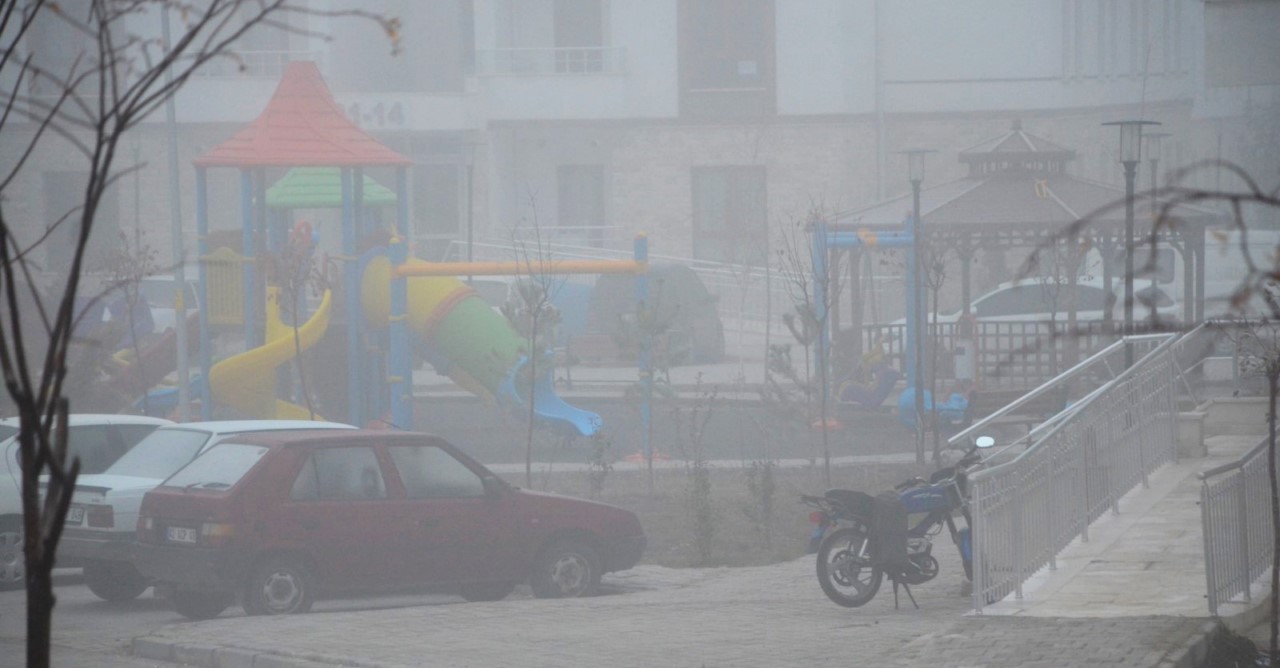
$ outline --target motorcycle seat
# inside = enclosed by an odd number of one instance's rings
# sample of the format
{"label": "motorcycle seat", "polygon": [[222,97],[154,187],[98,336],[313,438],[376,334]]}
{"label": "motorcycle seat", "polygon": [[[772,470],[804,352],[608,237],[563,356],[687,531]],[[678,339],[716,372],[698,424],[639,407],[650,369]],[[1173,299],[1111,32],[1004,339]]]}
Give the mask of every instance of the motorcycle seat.
{"label": "motorcycle seat", "polygon": [[843,489],[830,489],[825,492],[825,497],[844,509],[853,517],[869,520],[873,515],[875,502],[872,496],[863,492]]}

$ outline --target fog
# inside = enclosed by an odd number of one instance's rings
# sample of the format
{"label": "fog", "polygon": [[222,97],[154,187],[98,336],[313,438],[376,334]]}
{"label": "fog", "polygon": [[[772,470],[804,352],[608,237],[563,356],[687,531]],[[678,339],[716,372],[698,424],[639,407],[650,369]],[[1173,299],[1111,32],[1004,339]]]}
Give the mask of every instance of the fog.
{"label": "fog", "polygon": [[[119,140],[85,255],[69,386],[73,413],[145,413],[177,420],[318,418],[362,427],[436,433],[516,486],[596,498],[638,512],[651,540],[642,564],[660,567],[771,565],[800,557],[807,528],[792,502],[796,493],[862,485],[872,492],[940,464],[949,437],[1102,351],[1125,332],[1188,331],[1216,315],[1266,313],[1267,304],[1236,291],[1252,277],[1241,251],[1263,271],[1274,270],[1280,208],[1245,203],[1239,214],[1212,197],[1159,208],[1185,190],[1271,192],[1280,178],[1280,2],[1163,0],[307,0],[246,31]],[[100,97],[91,76],[47,131],[40,122],[67,75],[97,61],[90,0],[70,0],[41,15],[19,40],[12,25],[0,33],[4,52],[28,60],[40,76],[0,67],[0,84],[17,110],[0,131],[0,205],[6,233],[29,261],[29,279],[52,305],[67,282],[92,162],[83,150]],[[111,25],[122,47],[121,80],[133,80],[165,51],[160,3],[143,3]],[[1225,361],[1200,378],[1193,395],[1257,395],[1262,387]],[[1018,411],[983,432],[1022,449],[1040,408]],[[1116,376],[1062,382],[1063,410]],[[167,18],[178,41],[200,13],[173,10]],[[1144,136],[1130,153],[1120,121],[1141,121]],[[228,31],[259,11],[255,2],[227,13]],[[742,550],[726,535],[739,530],[770,544]],[[776,467],[783,482],[765,499],[760,476]],[[170,284],[179,272],[187,284],[180,310]],[[31,318],[35,302],[23,294],[17,312]]]}

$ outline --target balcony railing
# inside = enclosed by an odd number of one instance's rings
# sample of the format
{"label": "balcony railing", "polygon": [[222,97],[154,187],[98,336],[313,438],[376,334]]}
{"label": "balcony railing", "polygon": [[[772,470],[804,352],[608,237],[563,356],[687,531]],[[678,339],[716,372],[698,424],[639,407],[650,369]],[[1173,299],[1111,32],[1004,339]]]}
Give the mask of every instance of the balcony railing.
{"label": "balcony railing", "polygon": [[620,74],[625,71],[626,48],[620,47],[579,47],[549,48],[507,48],[478,50],[476,54],[476,69],[478,75],[561,75]]}

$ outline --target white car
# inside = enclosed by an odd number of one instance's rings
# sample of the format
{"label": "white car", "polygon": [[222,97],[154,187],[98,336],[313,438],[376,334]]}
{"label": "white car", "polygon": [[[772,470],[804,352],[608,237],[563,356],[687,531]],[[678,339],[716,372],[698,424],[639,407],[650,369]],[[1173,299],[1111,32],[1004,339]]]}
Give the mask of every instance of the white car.
{"label": "white car", "polygon": [[[1055,321],[1065,323],[1069,315],[1071,285],[1040,281],[1035,279],[1000,283],[996,288],[972,301],[970,310],[975,319],[984,322]],[[1152,286],[1150,280],[1139,280],[1134,283],[1134,320],[1145,320],[1149,317],[1151,304],[1154,299],[1157,314],[1163,322],[1179,322],[1183,309],[1161,288]],[[1102,281],[1094,279],[1082,279],[1074,285],[1077,322],[1103,321],[1107,302]],[[1113,284],[1112,317],[1118,322],[1123,319],[1123,281],[1115,280]],[[962,312],[958,310],[952,313],[938,314],[938,323],[955,323],[961,318]],[[893,324],[904,324],[906,319],[899,319]]]}
{"label": "white car", "polygon": [[[70,454],[80,459],[80,475],[101,473],[134,446],[159,427],[170,424],[169,420],[143,416],[95,414],[72,414],[68,416]],[[16,437],[19,427],[18,417],[0,420],[0,449],[4,474],[0,474],[0,590],[20,589],[25,585],[25,569],[22,542],[22,508],[21,495],[22,475],[19,460],[19,444]]]}
{"label": "white car", "polygon": [[110,601],[128,601],[140,595],[150,584],[132,565],[130,553],[138,512],[144,495],[209,448],[227,438],[251,433],[323,429],[356,429],[347,424],[294,420],[243,420],[173,424],[156,430],[106,470],[96,475],[81,476],[78,480],[59,549],[59,557],[83,564],[86,584],[97,597]]}

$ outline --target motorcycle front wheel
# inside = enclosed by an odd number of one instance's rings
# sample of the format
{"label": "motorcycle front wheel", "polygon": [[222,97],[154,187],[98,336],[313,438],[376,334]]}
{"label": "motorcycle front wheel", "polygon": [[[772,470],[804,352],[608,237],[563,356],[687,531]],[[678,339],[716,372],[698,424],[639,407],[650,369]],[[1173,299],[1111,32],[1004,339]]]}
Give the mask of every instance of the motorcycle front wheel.
{"label": "motorcycle front wheel", "polygon": [[863,527],[845,527],[828,534],[820,544],[817,555],[817,575],[820,585],[827,597],[837,604],[846,607],[859,607],[871,601],[879,590],[883,575],[881,569],[872,565],[871,551],[867,530]]}

